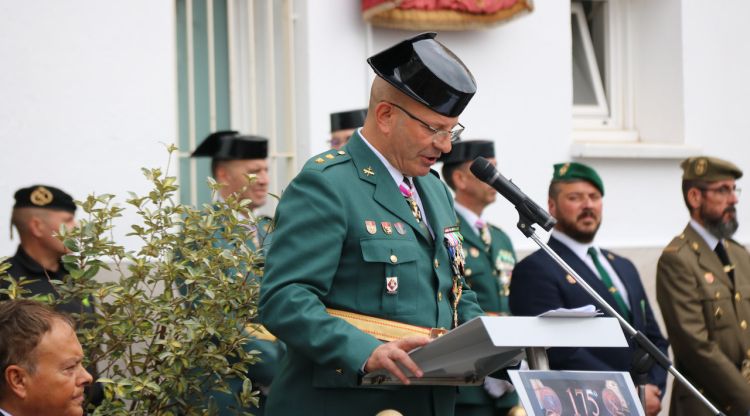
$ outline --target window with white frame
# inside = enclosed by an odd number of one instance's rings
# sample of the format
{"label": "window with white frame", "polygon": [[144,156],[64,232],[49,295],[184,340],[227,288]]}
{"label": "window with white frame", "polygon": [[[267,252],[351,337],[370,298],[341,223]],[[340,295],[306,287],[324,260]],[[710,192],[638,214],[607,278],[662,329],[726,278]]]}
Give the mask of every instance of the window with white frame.
{"label": "window with white frame", "polygon": [[[210,172],[210,160],[190,158],[190,154],[209,133],[221,130],[235,130],[249,134],[258,134],[269,138],[269,165],[271,181],[271,192],[277,194],[283,185],[289,182],[295,173],[295,135],[294,53],[293,0],[258,0],[250,2],[243,0],[175,0],[176,11],[179,135],[179,171],[181,202],[198,205],[210,201],[210,193],[206,182]],[[272,214],[276,200],[270,197],[268,204],[261,209],[261,213]]]}
{"label": "window with white frame", "polygon": [[576,0],[571,3],[572,77],[574,128],[579,131],[595,130],[600,132],[609,130],[608,134],[588,135],[584,138],[598,138],[620,140],[635,140],[638,136],[632,129],[629,87],[630,82],[627,67],[626,23],[627,15],[625,0]]}

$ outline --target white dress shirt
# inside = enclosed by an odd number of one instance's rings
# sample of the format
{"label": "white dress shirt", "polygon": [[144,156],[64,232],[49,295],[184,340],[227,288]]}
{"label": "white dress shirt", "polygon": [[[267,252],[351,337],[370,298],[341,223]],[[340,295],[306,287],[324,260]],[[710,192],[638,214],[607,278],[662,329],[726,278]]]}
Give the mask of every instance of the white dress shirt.
{"label": "white dress shirt", "polygon": [[0,409],[0,415],[5,416],[12,416],[12,415],[1,408]]}
{"label": "white dress shirt", "polygon": [[612,280],[612,283],[617,289],[625,303],[629,309],[630,305],[627,290],[619,276],[599,248],[592,243],[581,243],[573,239],[557,229],[552,229],[552,235],[572,251],[588,266],[591,271],[601,279],[592,258],[588,253],[589,247],[594,247],[598,254],[600,262]]}
{"label": "white dress shirt", "polygon": [[478,235],[480,235],[480,231],[476,225],[477,220],[481,220],[487,223],[484,219],[477,215],[472,211],[467,208],[456,201],[454,201],[455,211],[464,218],[465,218],[472,230]]}

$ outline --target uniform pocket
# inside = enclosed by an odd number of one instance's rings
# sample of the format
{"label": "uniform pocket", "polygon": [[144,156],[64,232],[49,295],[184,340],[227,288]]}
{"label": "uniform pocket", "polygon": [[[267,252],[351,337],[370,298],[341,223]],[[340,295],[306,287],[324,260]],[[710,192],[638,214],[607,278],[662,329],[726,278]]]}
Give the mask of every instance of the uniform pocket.
{"label": "uniform pocket", "polygon": [[716,284],[705,286],[701,299],[706,325],[709,331],[719,331],[736,325],[736,321],[732,294],[726,286]]}
{"label": "uniform pocket", "polygon": [[375,285],[369,281],[367,285],[360,285],[369,293],[360,295],[380,298],[380,310],[384,315],[395,316],[404,316],[416,313],[417,307],[417,252],[418,248],[413,241],[392,239],[365,239],[360,241],[363,260],[375,266],[376,275],[364,277],[368,279],[379,279],[379,283]]}

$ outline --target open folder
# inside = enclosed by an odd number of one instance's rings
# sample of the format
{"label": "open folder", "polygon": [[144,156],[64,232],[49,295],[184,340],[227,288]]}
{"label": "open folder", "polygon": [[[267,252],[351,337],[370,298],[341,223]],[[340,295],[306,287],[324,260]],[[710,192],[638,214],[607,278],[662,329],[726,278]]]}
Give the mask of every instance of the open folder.
{"label": "open folder", "polygon": [[[473,319],[450,331],[426,345],[411,351],[409,355],[422,370],[424,374],[422,378],[413,377],[409,371],[402,367],[403,371],[407,374],[412,385],[481,385],[485,377],[501,369],[518,363],[524,356],[526,347],[625,347],[627,343],[617,320],[613,318],[567,317],[548,318],[542,317],[498,317],[482,316]],[[399,385],[403,384],[384,369],[365,374],[360,381],[362,385]]]}

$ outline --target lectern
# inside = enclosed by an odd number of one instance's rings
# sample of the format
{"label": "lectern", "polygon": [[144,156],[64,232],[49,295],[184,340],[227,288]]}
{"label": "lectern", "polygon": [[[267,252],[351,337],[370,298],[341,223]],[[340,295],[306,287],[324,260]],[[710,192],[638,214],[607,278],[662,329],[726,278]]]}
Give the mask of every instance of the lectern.
{"label": "lectern", "polygon": [[[425,374],[420,378],[413,377],[407,369],[401,368],[409,377],[412,385],[481,385],[485,377],[501,369],[517,363],[525,356],[531,369],[548,370],[546,348],[555,347],[628,347],[623,332],[616,318],[600,317],[506,317],[482,316],[465,323],[420,348],[411,351],[409,355]],[[401,385],[400,381],[385,370],[364,374],[361,385]]]}

